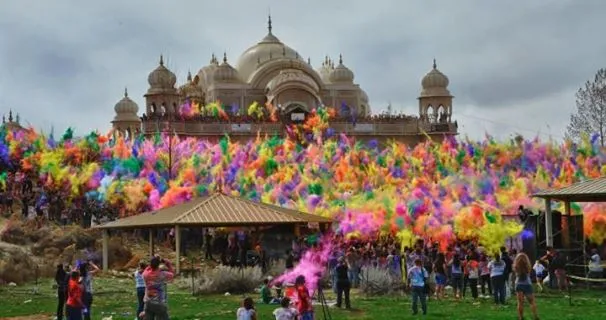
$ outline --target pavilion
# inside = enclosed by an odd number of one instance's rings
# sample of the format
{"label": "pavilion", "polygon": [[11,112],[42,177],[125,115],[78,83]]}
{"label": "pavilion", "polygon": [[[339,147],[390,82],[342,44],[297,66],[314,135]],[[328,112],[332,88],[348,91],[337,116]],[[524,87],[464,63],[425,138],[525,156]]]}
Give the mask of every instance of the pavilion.
{"label": "pavilion", "polygon": [[552,211],[552,201],[559,201],[564,202],[565,211],[563,215],[567,217],[571,216],[571,202],[606,202],[606,175],[598,178],[582,181],[563,188],[552,189],[546,190],[533,194],[532,197],[541,198],[545,200],[545,222],[546,246],[553,246]]}
{"label": "pavilion", "polygon": [[[128,217],[95,227],[102,230],[103,237],[102,241],[103,269],[107,270],[109,265],[108,258],[109,230],[126,229],[143,229],[174,228],[175,232],[176,254],[176,272],[180,273],[181,237],[181,228],[198,227],[253,227],[284,225],[292,225],[295,229],[295,233],[303,226],[313,226],[325,231],[332,224],[332,219],[274,205],[256,202],[243,198],[225,195],[220,192],[207,196],[195,198],[188,202],[173,206]],[[154,239],[150,231],[149,242],[150,257],[154,254]]]}

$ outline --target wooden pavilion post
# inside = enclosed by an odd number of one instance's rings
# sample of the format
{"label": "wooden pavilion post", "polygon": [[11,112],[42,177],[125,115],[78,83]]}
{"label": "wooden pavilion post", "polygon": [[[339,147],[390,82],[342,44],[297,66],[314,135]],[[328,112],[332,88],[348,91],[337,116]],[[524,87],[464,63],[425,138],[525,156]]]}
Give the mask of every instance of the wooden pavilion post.
{"label": "wooden pavilion post", "polygon": [[176,274],[179,274],[180,272],[181,248],[181,229],[179,225],[175,225],[175,243],[176,253],[175,270]]}
{"label": "wooden pavilion post", "polygon": [[549,198],[545,198],[545,227],[546,245],[549,246],[553,246],[553,237],[552,220],[552,216],[551,199]]}
{"label": "wooden pavilion post", "polygon": [[571,249],[570,236],[570,232],[569,227],[570,229],[571,210],[571,206],[570,201],[569,202],[568,200],[564,202],[565,208],[565,212],[562,218],[561,228],[562,240],[563,247],[567,249]]}
{"label": "wooden pavilion post", "polygon": [[154,235],[154,229],[148,229],[149,247],[149,255],[150,259],[154,256],[155,252]]}
{"label": "wooden pavilion post", "polygon": [[102,270],[107,271],[109,266],[108,262],[109,236],[109,232],[107,229],[103,229],[102,234]]}

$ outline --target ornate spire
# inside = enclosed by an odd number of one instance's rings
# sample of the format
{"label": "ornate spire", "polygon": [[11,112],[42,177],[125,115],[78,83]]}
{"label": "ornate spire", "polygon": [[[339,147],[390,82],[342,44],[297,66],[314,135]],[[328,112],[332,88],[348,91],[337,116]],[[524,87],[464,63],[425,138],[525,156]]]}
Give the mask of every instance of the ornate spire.
{"label": "ornate spire", "polygon": [[339,64],[342,65],[343,63],[342,53],[341,55],[340,53],[339,58]]}
{"label": "ornate spire", "polygon": [[160,56],[160,60],[159,62],[160,66],[164,66],[164,61],[162,53]]}
{"label": "ornate spire", "polygon": [[187,79],[190,83],[192,81],[192,77],[191,72],[192,71],[188,70]]}
{"label": "ornate spire", "polygon": [[127,88],[126,86],[124,92],[124,97],[127,98],[128,97],[128,93]]}
{"label": "ornate spire", "polygon": [[227,60],[226,51],[224,51],[223,62],[223,63],[227,63]]}
{"label": "ornate spire", "polygon": [[437,69],[436,59],[434,57],[433,62],[433,69]]}
{"label": "ornate spire", "polygon": [[271,12],[269,12],[268,17],[268,33],[271,34],[272,34],[272,25]]}
{"label": "ornate spire", "polygon": [[12,109],[10,109],[9,112],[9,119],[8,117],[9,122],[13,122],[13,118]]}
{"label": "ornate spire", "polygon": [[2,117],[2,122],[3,124],[6,123],[6,119],[4,114]]}
{"label": "ornate spire", "polygon": [[20,116],[18,112],[16,115],[16,123],[19,124],[20,122]]}
{"label": "ornate spire", "polygon": [[213,52],[211,55],[211,58],[209,64],[215,63],[214,62],[214,60],[215,56]]}
{"label": "ornate spire", "polygon": [[310,57],[308,57],[307,62],[310,66],[311,65],[311,61]]}

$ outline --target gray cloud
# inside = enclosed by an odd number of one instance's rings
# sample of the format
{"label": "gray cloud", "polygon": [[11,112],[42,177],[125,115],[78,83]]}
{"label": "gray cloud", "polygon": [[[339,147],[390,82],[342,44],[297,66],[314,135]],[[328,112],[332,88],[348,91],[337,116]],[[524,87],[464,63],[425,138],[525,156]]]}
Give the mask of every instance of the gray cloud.
{"label": "gray cloud", "polygon": [[430,69],[432,58],[437,57],[439,68],[451,79],[451,90],[456,97],[454,111],[462,133],[478,139],[487,131],[503,139],[516,132],[529,136],[536,135],[561,137],[574,106],[574,91],[600,68],[606,55],[606,43],[599,40],[606,4],[601,1],[544,0],[528,2],[478,1],[399,1],[395,0],[331,2],[317,0],[299,1],[180,1],[140,0],[126,1],[108,0],[100,3],[59,0],[44,2],[31,0],[3,1],[0,11],[0,110],[15,109],[35,127],[48,131],[52,125],[59,131],[73,125],[80,132],[96,129],[106,131],[113,116],[113,105],[120,99],[125,85],[142,109],[147,76],[157,65],[159,54],[164,53],[168,64],[182,83],[188,70],[194,72],[208,63],[211,53],[222,54],[224,50],[233,64],[240,53],[264,36],[267,10],[271,5],[275,34],[317,66],[327,53],[336,59],[343,52],[345,62],[356,74],[356,81],[368,92],[375,112],[382,111],[390,100],[395,110],[417,113],[416,101],[422,76]]}

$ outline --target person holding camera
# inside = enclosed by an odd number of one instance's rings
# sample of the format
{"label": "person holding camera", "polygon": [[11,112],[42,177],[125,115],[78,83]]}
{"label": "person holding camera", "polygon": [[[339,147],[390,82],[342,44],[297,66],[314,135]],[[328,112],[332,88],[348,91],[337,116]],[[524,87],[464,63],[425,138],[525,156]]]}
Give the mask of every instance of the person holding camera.
{"label": "person holding camera", "polygon": [[[169,320],[167,301],[166,298],[166,284],[174,279],[173,265],[167,260],[156,256],[151,259],[150,264],[143,273],[143,277],[145,284],[144,311],[145,317],[146,320]],[[168,270],[161,270],[159,266],[164,263]]]}

